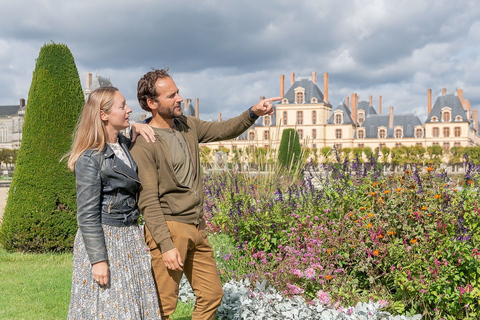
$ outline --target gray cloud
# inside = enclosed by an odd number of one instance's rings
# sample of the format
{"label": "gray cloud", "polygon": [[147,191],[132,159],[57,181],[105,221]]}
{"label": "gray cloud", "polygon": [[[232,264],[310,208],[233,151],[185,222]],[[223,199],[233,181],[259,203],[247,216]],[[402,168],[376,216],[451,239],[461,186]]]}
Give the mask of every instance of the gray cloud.
{"label": "gray cloud", "polygon": [[140,0],[136,1],[63,1],[55,0],[35,1],[19,0],[2,4],[0,21],[0,104],[12,104],[27,96],[36,57],[42,45],[51,41],[65,43],[73,52],[83,85],[86,71],[96,72],[111,79],[123,92],[130,106],[139,111],[135,93],[137,80],[151,67],[169,67],[184,98],[200,98],[201,117],[215,119],[218,112],[227,117],[233,116],[255,102],[259,96],[276,96],[279,92],[279,75],[294,72],[299,77],[309,77],[312,71],[318,72],[319,86],[323,91],[322,74],[327,71],[330,76],[330,101],[334,105],[355,91],[363,101],[371,96],[383,96],[384,106],[393,105],[398,112],[414,112],[425,117],[426,93],[428,88],[438,93],[445,86],[450,93],[460,87],[475,109],[480,102],[479,66],[480,10],[474,0],[449,1],[445,0],[404,1],[358,0],[337,1],[329,0],[294,0],[236,1],[209,0],[192,2],[187,0],[169,1]]}

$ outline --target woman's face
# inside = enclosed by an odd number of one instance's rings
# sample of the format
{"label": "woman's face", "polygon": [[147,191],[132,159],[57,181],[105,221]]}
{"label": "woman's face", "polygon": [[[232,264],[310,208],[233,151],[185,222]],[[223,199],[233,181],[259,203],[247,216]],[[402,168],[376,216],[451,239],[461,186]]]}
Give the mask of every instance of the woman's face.
{"label": "woman's face", "polygon": [[123,95],[118,91],[114,95],[113,104],[111,108],[108,113],[107,113],[102,116],[102,120],[105,121],[106,128],[110,127],[115,130],[119,131],[128,127],[129,127],[129,116],[132,111],[126,104],[126,101]]}

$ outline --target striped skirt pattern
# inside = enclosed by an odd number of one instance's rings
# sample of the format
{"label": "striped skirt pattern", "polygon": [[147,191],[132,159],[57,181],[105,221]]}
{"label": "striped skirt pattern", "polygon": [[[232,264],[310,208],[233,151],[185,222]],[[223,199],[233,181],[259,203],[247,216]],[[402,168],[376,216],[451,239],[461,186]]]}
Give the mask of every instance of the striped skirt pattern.
{"label": "striped skirt pattern", "polygon": [[108,260],[110,276],[109,285],[105,287],[100,286],[93,280],[92,268],[86,252],[82,235],[80,231],[77,232],[74,244],[72,287],[68,318],[72,320],[109,319],[123,320],[160,319],[160,312],[156,290],[151,270],[151,259],[147,251],[140,228],[136,225],[125,227],[116,227],[103,224],[103,227],[108,256]]}

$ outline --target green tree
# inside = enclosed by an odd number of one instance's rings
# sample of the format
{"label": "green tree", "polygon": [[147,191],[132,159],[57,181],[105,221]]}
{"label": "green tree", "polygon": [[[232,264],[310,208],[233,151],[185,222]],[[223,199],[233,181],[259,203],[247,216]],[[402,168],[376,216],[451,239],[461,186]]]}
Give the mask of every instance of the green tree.
{"label": "green tree", "polygon": [[60,251],[71,250],[77,227],[76,222],[76,201],[74,176],[67,168],[66,164],[58,160],[69,150],[71,143],[71,136],[84,101],[80,80],[73,56],[66,45],[52,43],[42,46],[37,60],[28,97],[28,101],[23,129],[23,137],[7,202],[3,221],[0,231],[0,241],[7,250],[11,251],[15,250],[33,252]]}
{"label": "green tree", "polygon": [[291,171],[297,168],[301,159],[301,148],[298,133],[293,129],[285,129],[282,134],[282,138],[280,144],[278,154],[278,159],[281,166]]}

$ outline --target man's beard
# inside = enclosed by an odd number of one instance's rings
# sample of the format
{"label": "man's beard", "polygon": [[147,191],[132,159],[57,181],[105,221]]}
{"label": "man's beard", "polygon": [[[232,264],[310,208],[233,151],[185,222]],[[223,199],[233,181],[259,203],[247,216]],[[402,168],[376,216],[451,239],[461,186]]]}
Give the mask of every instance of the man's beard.
{"label": "man's beard", "polygon": [[180,113],[176,113],[173,111],[177,109],[173,109],[173,110],[162,106],[158,106],[157,109],[158,114],[162,116],[163,117],[171,118],[172,119],[181,117],[183,115],[183,111],[180,107]]}

